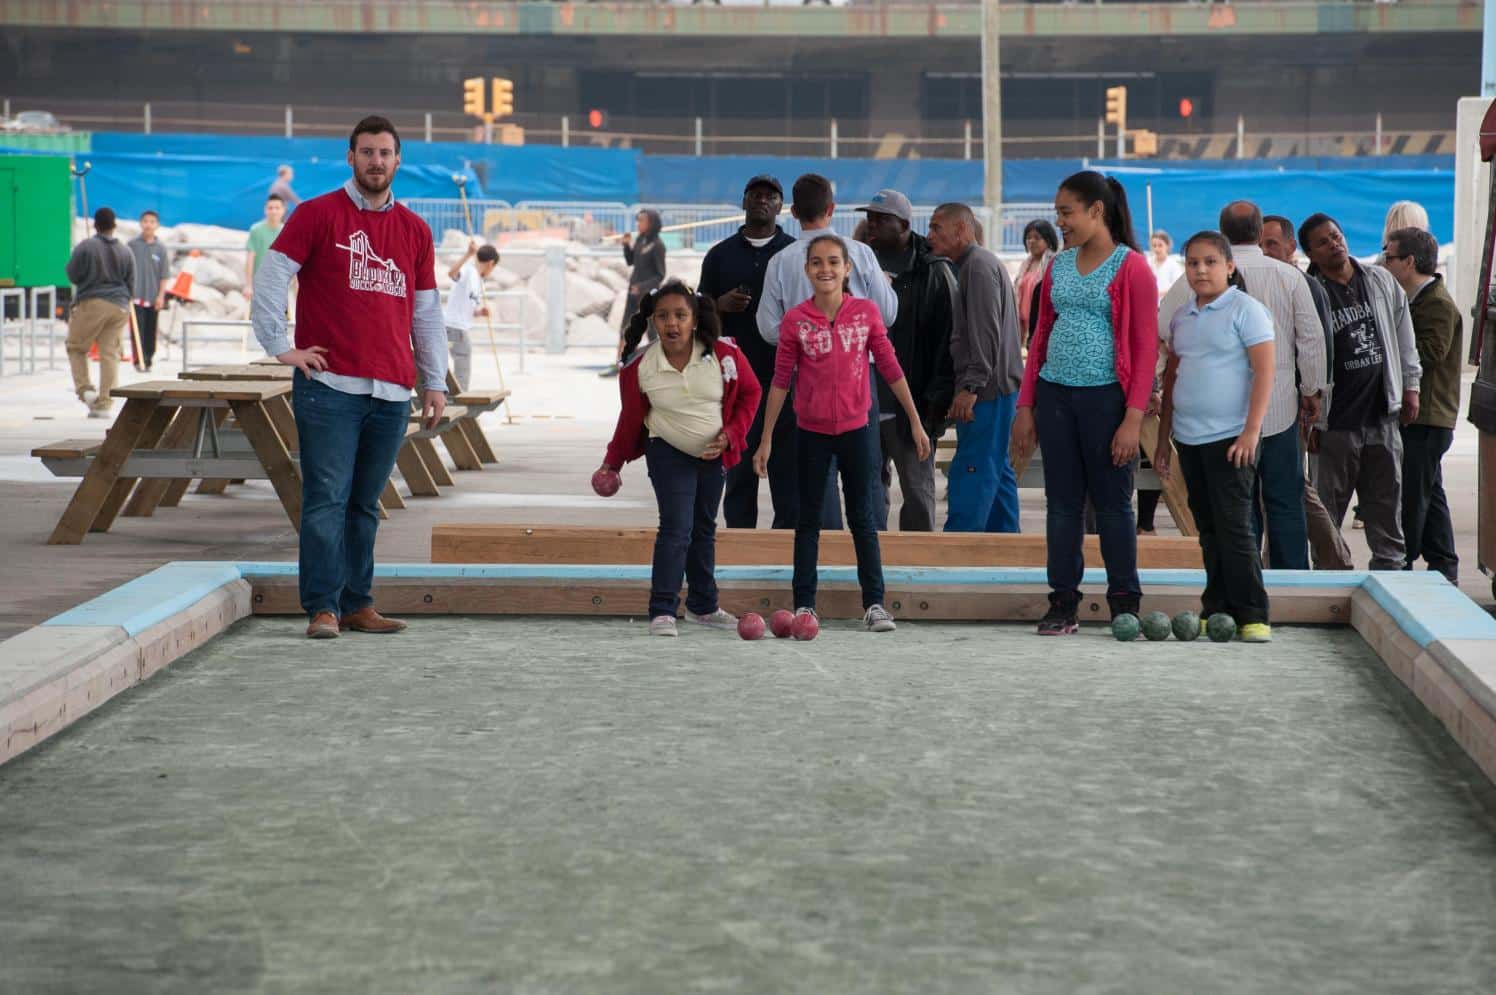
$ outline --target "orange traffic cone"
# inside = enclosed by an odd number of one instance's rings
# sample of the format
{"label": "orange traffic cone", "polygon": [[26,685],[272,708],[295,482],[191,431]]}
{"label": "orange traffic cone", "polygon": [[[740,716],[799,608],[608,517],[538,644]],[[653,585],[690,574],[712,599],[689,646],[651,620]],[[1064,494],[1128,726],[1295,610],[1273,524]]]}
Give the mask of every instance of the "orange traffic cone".
{"label": "orange traffic cone", "polygon": [[182,271],[177,274],[173,285],[166,293],[166,298],[175,298],[184,302],[191,302],[191,291],[193,279],[192,274],[186,271]]}

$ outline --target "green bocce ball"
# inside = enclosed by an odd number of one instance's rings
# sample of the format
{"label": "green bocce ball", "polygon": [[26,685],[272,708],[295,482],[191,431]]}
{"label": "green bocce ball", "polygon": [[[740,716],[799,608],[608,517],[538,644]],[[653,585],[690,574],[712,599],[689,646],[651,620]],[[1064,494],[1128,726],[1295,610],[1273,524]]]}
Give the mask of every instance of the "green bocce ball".
{"label": "green bocce ball", "polygon": [[1124,613],[1115,617],[1112,622],[1112,634],[1116,640],[1126,642],[1137,640],[1141,630],[1141,623],[1137,616],[1129,613]]}

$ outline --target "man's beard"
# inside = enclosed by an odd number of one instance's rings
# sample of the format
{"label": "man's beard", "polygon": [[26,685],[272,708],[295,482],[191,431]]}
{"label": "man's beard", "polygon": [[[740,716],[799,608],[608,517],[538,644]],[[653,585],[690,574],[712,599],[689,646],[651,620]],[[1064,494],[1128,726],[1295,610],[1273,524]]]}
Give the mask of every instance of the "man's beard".
{"label": "man's beard", "polygon": [[357,179],[360,186],[364,189],[373,193],[382,193],[387,189],[391,181],[391,174],[387,171],[379,174],[373,174],[366,172],[358,174]]}

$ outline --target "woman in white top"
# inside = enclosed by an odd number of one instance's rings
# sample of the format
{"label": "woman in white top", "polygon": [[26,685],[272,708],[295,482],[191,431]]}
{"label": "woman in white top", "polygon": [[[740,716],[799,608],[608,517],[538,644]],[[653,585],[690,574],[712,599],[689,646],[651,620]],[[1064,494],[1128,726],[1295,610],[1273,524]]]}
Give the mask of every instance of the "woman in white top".
{"label": "woman in white top", "polygon": [[1150,250],[1148,261],[1156,279],[1160,306],[1168,291],[1184,274],[1184,267],[1172,253],[1172,238],[1165,230],[1154,231],[1150,239]]}

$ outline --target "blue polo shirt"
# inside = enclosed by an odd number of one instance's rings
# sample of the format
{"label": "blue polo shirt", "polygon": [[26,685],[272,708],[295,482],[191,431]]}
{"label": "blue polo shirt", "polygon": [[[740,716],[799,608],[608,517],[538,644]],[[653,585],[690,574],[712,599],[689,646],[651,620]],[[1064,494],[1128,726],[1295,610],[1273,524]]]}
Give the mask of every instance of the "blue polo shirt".
{"label": "blue polo shirt", "polygon": [[1171,353],[1180,359],[1173,391],[1173,438],[1185,445],[1201,445],[1235,437],[1244,431],[1253,380],[1246,349],[1275,339],[1272,317],[1262,304],[1234,286],[1202,309],[1194,297],[1176,313],[1162,339]]}

